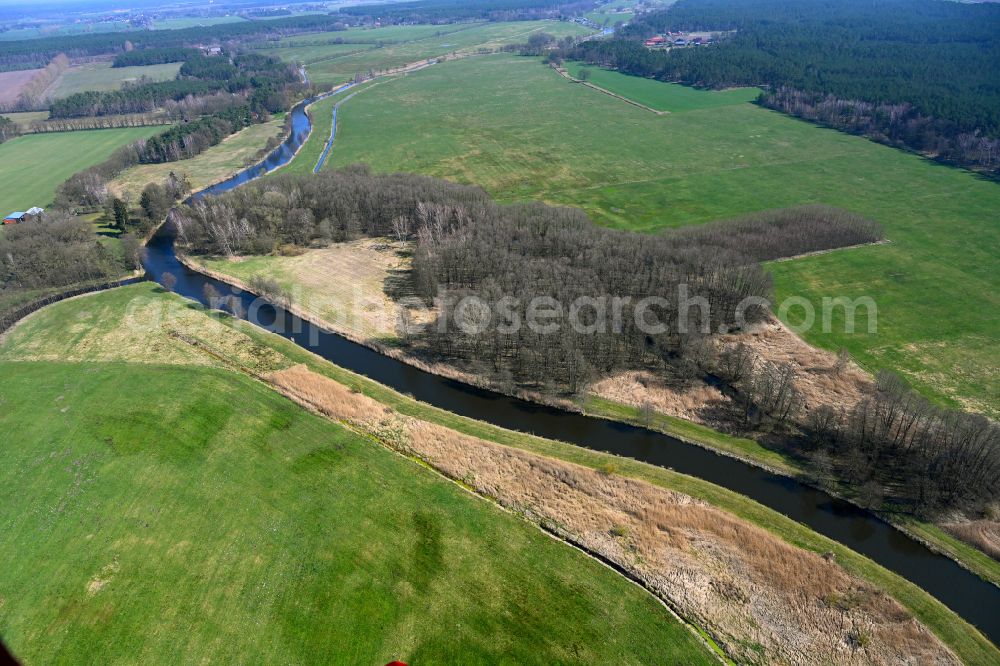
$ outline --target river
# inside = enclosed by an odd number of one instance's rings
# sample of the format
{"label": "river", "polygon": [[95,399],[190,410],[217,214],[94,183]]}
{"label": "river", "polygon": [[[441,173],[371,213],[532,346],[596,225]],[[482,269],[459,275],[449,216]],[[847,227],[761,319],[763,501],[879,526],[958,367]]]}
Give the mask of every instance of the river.
{"label": "river", "polygon": [[[639,460],[694,476],[747,496],[868,557],[923,588],[983,632],[995,644],[1000,644],[1000,588],[965,570],[949,558],[936,553],[872,513],[795,480],[647,429],[574,413],[521,400],[431,374],[322,329],[277,307],[254,308],[256,322],[330,361],[442,409],[485,422]],[[167,271],[177,276],[176,293],[203,303],[203,287],[209,283],[225,296],[235,292],[229,285],[189,269],[179,262],[174,250],[174,230],[168,222],[149,241],[144,265],[150,278],[157,280]],[[290,162],[312,128],[305,108],[316,98],[299,103],[291,112],[291,135],[262,162],[191,197],[195,198],[228,191]],[[239,292],[247,312],[253,297]]]}

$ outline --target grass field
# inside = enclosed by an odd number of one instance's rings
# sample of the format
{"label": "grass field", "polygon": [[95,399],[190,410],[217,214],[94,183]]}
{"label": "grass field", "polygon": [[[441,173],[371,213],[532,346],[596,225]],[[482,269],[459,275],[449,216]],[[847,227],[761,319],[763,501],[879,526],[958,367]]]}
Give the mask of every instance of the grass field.
{"label": "grass field", "polygon": [[110,62],[96,62],[73,66],[57,78],[46,92],[46,96],[55,99],[86,91],[111,91],[120,89],[124,84],[134,82],[144,76],[155,81],[165,81],[175,79],[182,63],[169,63],[155,65],[113,68]]}
{"label": "grass field", "polygon": [[[896,369],[932,399],[1000,415],[997,348],[1000,319],[1000,272],[995,248],[1000,246],[1000,227],[992,222],[1000,205],[1000,187],[973,175],[855,137],[817,127],[749,104],[717,105],[718,93],[689,90],[663,83],[662,103],[676,90],[687,112],[658,116],[562,78],[536,60],[511,56],[490,56],[445,63],[388,83],[351,101],[343,114],[329,169],[364,161],[379,171],[415,171],[481,185],[506,201],[537,199],[584,208],[599,224],[647,232],[795,204],[826,203],[870,216],[884,226],[891,244],[773,264],[777,297],[802,296],[820,312],[822,298],[873,296],[878,306],[877,333],[868,335],[863,308],[854,334],[843,332],[843,307],[833,312],[834,329],[825,334],[818,326],[804,334],[808,341],[833,350],[845,346],[863,367]],[[795,323],[796,309],[785,318]]]}
{"label": "grass field", "polygon": [[[0,388],[11,412],[39,414],[37,420],[16,419],[15,442],[47,441],[64,457],[37,450],[3,449],[0,456],[18,457],[0,466],[0,472],[18,480],[1,485],[0,520],[17,528],[0,546],[28,558],[41,547],[62,553],[61,538],[77,543],[59,578],[40,576],[32,601],[53,587],[65,592],[54,608],[34,608],[44,622],[57,615],[53,631],[68,627],[58,646],[38,646],[73,657],[71,643],[81,636],[91,649],[108,650],[110,641],[121,639],[122,658],[153,653],[177,626],[184,630],[183,656],[227,658],[228,650],[249,647],[269,653],[279,631],[238,633],[249,621],[269,622],[272,605],[298,594],[303,613],[313,610],[318,578],[347,551],[358,542],[347,533],[347,520],[324,520],[332,509],[303,477],[282,472],[282,466],[309,469],[302,461],[336,437],[291,409],[253,383],[239,381],[216,370],[220,357],[263,370],[300,363],[404,414],[484,439],[602,470],[613,464],[621,474],[700,498],[810,551],[834,553],[837,564],[892,594],[970,664],[995,664],[1000,653],[967,625],[917,587],[847,549],[738,494],[669,470],[495,427],[431,407],[319,359],[285,340],[229,319],[209,320],[198,308],[181,306],[169,327],[209,343],[217,356],[201,353],[171,337],[155,317],[165,303],[179,303],[147,283],[57,304],[25,321],[0,347],[0,373],[28,378]],[[334,502],[362,524],[399,530],[403,553],[415,537],[407,525],[407,496],[371,457],[359,462],[349,444],[338,451],[337,476],[321,487],[335,489]],[[168,603],[185,610],[162,619],[144,644],[132,644],[124,620],[134,599],[150,605],[136,610],[136,627]],[[28,601],[7,593],[7,571],[0,574],[0,594],[18,601],[0,614],[0,635],[12,636],[9,618],[21,618]],[[283,576],[289,567],[308,574],[308,580],[276,601],[270,567]],[[512,559],[509,567],[525,567],[520,531],[487,546]],[[161,556],[172,579],[162,585],[133,558]],[[194,652],[209,619],[227,638],[216,642],[207,656]],[[527,634],[534,641],[556,636],[556,646],[536,659],[549,659],[561,640],[560,627],[539,626]],[[138,487],[146,491],[105,514],[102,494],[131,493]],[[52,528],[22,545],[25,525],[40,515]],[[667,652],[684,664],[696,658],[672,632]],[[381,540],[365,549],[367,566],[379,574]],[[342,540],[313,540],[319,525],[336,525]],[[84,597],[88,584],[106,579],[109,597]],[[238,556],[253,540],[265,563],[258,565]],[[589,586],[605,585],[602,573],[580,566]],[[319,640],[302,621],[298,639],[309,648]],[[253,528],[241,539],[229,526],[240,516]],[[395,520],[370,518],[387,503],[396,506]],[[44,475],[53,467],[63,470],[64,492]],[[76,429],[72,444],[53,436],[69,424]],[[524,630],[517,614],[503,617],[511,632]],[[462,622],[454,641],[478,630],[478,625]],[[347,467],[349,462],[375,477],[373,484]],[[115,551],[120,553],[119,573],[106,568]],[[246,478],[254,485],[253,504],[237,499],[247,495]],[[288,536],[296,516],[303,516],[296,540]],[[177,364],[184,379],[173,379],[174,370],[150,361]],[[450,627],[458,610],[438,605],[450,613],[440,624]],[[138,446],[137,438],[148,433],[156,448]],[[38,466],[17,475],[33,453]],[[318,564],[311,562],[314,546],[327,556]],[[109,458],[114,466],[111,479],[100,473]],[[340,623],[335,624],[328,639],[341,640]],[[411,631],[425,628],[418,618],[405,627]],[[616,603],[613,621],[630,607]],[[248,420],[265,435],[242,429]],[[280,550],[291,561],[271,563]],[[355,494],[367,494],[365,506],[354,502]],[[387,623],[386,636],[397,626],[394,615]],[[42,496],[59,508],[48,513]],[[328,604],[353,603],[353,599],[330,599]],[[79,453],[80,465],[62,463]],[[202,516],[187,505],[194,496]],[[45,568],[58,566],[49,558],[39,561]],[[662,636],[651,635],[639,643],[658,642]],[[584,623],[575,634],[583,638],[589,630]],[[18,522],[7,523],[7,506]],[[207,555],[225,544],[224,555]],[[176,526],[184,520],[192,520],[190,529]],[[84,364],[47,363],[70,359]],[[265,537],[261,525],[276,529]],[[570,660],[592,660],[586,653]],[[514,542],[516,555],[504,547]]]}
{"label": "grass field", "polygon": [[282,138],[283,132],[284,114],[279,114],[267,123],[253,125],[227,138],[221,143],[190,159],[158,164],[145,164],[129,168],[108,185],[118,196],[129,191],[137,202],[143,188],[150,182],[163,183],[171,172],[187,176],[194,190],[198,190],[228,177],[241,169],[264,148],[269,138]]}
{"label": "grass field", "polygon": [[251,379],[183,355],[205,356],[154,327],[136,339],[118,336],[126,311],[170,301],[197,319],[202,337],[217,329],[230,341],[240,335],[146,284],[59,304],[23,324],[46,340],[26,351],[19,331],[0,350],[6,359],[48,351],[66,359],[72,349],[106,350],[126,360],[146,358],[149,345],[182,347],[173,365],[90,360],[86,362],[2,361],[0,425],[12,445],[0,449],[0,562],[0,636],[25,663],[93,661],[119,663],[238,662],[251,653],[258,662],[381,663],[400,658],[412,663],[653,663],[667,653],[682,663],[713,663],[708,651],[652,597],[606,568],[416,464],[330,422],[314,416]]}
{"label": "grass field", "polygon": [[[263,51],[293,62],[305,62],[308,74],[315,84],[322,87],[330,87],[351,79],[355,74],[394,68],[421,60],[438,57],[453,53],[473,53],[480,49],[494,50],[505,44],[525,42],[532,33],[545,32],[558,36],[588,34],[588,30],[576,24],[556,21],[526,21],[499,23],[475,24],[457,29],[446,26],[407,26],[395,27],[383,37],[372,34],[389,28],[374,30],[330,33],[344,39],[370,40],[381,39],[392,42],[374,49],[373,44],[338,44],[282,47]],[[310,36],[302,36],[295,44],[317,44],[308,40]]]}
{"label": "grass field", "polygon": [[116,149],[128,143],[163,131],[163,127],[144,127],[43,134],[22,136],[0,145],[0,207],[5,213],[17,210],[22,211],[33,206],[47,207],[52,201],[57,187],[73,174],[104,160]]}
{"label": "grass field", "polygon": [[43,27],[17,28],[0,32],[0,41],[12,41],[64,35],[70,35],[124,31],[130,28],[129,24],[124,21],[105,21],[96,23],[86,23],[48,24]]}
{"label": "grass field", "polygon": [[170,29],[178,29],[202,26],[208,26],[231,23],[242,22],[247,20],[239,16],[214,16],[210,17],[183,17],[153,20],[153,28],[157,30]]}
{"label": "grass field", "polygon": [[[382,85],[387,81],[379,80],[358,85],[347,90],[319,101],[310,106],[309,111],[313,124],[313,131],[292,162],[275,173],[312,173],[328,142],[332,126],[332,112],[334,105],[353,95],[362,93],[373,86]],[[342,107],[338,113],[343,113],[347,107]]]}
{"label": "grass field", "polygon": [[38,121],[47,120],[49,116],[49,112],[46,110],[44,111],[18,112],[1,114],[13,121],[23,125],[27,125],[33,122]]}
{"label": "grass field", "polygon": [[639,77],[626,76],[616,72],[575,62],[568,62],[565,67],[572,76],[578,77],[581,69],[587,68],[591,73],[588,82],[654,109],[673,113],[742,104],[755,100],[760,92],[758,88],[740,88],[721,91],[706,91],[676,84],[666,83]]}

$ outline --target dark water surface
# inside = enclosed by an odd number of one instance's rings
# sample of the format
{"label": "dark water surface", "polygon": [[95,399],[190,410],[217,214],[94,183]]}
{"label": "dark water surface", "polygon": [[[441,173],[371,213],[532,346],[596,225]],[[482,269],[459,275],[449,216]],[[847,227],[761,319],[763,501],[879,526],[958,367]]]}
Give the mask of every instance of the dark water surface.
{"label": "dark water surface", "polygon": [[[870,512],[791,479],[656,432],[535,404],[427,373],[320,328],[270,304],[260,308],[247,293],[237,293],[252,320],[336,364],[440,408],[481,421],[635,459],[694,476],[745,495],[866,556],[920,586],[978,628],[996,644],[1000,643],[1000,588],[967,571],[947,557],[935,553]],[[209,283],[225,296],[236,292],[228,285],[184,267],[174,253],[174,229],[168,223],[149,241],[145,265],[148,275],[155,280],[168,271],[177,276],[176,293],[203,303],[203,287]],[[310,120],[304,109],[312,100],[306,100],[292,109],[292,134],[265,161],[194,196],[196,197],[228,191],[291,161],[310,131]]]}

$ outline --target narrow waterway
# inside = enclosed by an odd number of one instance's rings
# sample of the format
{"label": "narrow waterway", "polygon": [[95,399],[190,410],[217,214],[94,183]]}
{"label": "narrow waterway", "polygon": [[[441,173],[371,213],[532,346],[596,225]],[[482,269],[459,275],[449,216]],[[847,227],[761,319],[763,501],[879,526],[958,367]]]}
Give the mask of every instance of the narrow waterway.
{"label": "narrow waterway", "polygon": [[[334,363],[445,410],[510,429],[519,430],[597,450],[625,456],[694,476],[743,494],[868,557],[922,587],[983,632],[995,644],[1000,644],[1000,589],[964,569],[950,559],[936,553],[873,514],[799,482],[657,432],[535,404],[430,374],[322,329],[272,305],[251,308],[252,296],[237,292],[253,321]],[[236,292],[227,284],[186,268],[177,258],[174,249],[174,229],[167,223],[149,242],[144,264],[150,278],[157,280],[167,271],[177,276],[176,293],[203,303],[203,287],[209,283],[225,296]],[[199,193],[195,198],[232,189],[289,162],[309,134],[310,120],[304,108],[315,99],[300,103],[291,111],[292,133],[263,163]]]}

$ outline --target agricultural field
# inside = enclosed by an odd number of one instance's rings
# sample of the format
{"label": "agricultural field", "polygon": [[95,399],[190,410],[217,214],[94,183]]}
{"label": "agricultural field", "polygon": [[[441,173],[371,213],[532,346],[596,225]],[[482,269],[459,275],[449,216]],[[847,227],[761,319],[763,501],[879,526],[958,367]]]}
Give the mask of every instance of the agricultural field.
{"label": "agricultural field", "polygon": [[153,29],[157,30],[170,29],[179,29],[203,26],[210,26],[231,23],[242,22],[247,20],[239,16],[213,16],[209,17],[183,17],[160,19],[153,20]]}
{"label": "agricultural field", "polygon": [[163,131],[163,127],[141,127],[27,135],[0,144],[0,163],[6,165],[3,178],[0,182],[0,208],[7,212],[26,209],[35,206],[47,207],[52,201],[58,186],[75,173],[106,160],[114,150],[131,142]]}
{"label": "agricultural field", "polygon": [[35,69],[29,70],[20,70],[0,72],[0,104],[6,104],[15,102],[18,98],[25,85],[30,82],[32,78],[43,70]]}
{"label": "agricultural field", "polygon": [[[668,104],[671,91],[680,91],[685,112],[657,115],[564,79],[535,59],[502,55],[447,62],[384,84],[346,104],[328,169],[364,161],[380,172],[413,171],[478,184],[506,201],[539,200],[584,208],[599,224],[645,232],[727,218],[754,211],[810,203],[829,204],[871,217],[885,227],[889,244],[778,263],[772,266],[778,302],[793,295],[806,299],[820,313],[822,298],[872,296],[878,305],[877,332],[868,334],[864,308],[860,309],[855,333],[844,332],[842,307],[833,313],[833,329],[825,333],[819,325],[803,333],[807,341],[834,351],[844,346],[866,370],[896,369],[918,389],[939,402],[1000,415],[996,356],[1000,285],[995,247],[1000,246],[1000,228],[993,221],[1000,206],[1000,187],[974,175],[839,132],[823,129],[747,103],[718,105],[718,93],[688,90],[665,84],[659,103]],[[801,308],[780,313],[793,325]]]}
{"label": "agricultural field", "polygon": [[618,22],[627,23],[636,15],[632,12],[607,10],[609,11],[596,11],[585,14],[585,17],[599,26],[614,27]]}
{"label": "agricultural field", "polygon": [[0,522],[3,526],[0,633],[13,653],[27,662],[79,661],[164,663],[241,660],[247,653],[262,661],[381,663],[400,658],[415,663],[557,662],[650,663],[667,653],[684,663],[715,663],[709,651],[658,602],[614,572],[440,476],[354,432],[312,414],[246,376],[222,368],[214,358],[134,318],[171,308],[179,314],[172,324],[238,359],[272,367],[286,361],[279,353],[262,351],[252,339],[148,283],[58,304],[26,320],[0,346],[3,404],[0,426],[15,445],[0,450]]}
{"label": "agricultural field", "polygon": [[137,202],[143,188],[150,182],[163,183],[171,172],[186,176],[195,191],[227,178],[257,159],[258,155],[270,139],[282,139],[285,114],[278,114],[268,123],[256,124],[226,138],[219,144],[190,159],[163,163],[137,165],[126,170],[109,184],[109,189],[120,196],[128,191]]}
{"label": "agricultural field", "polygon": [[34,122],[39,121],[47,120],[49,116],[49,111],[45,110],[43,111],[34,111],[24,112],[4,113],[2,115],[19,124],[24,125],[28,125]]}
{"label": "agricultural field", "polygon": [[73,66],[59,76],[47,90],[45,96],[51,99],[57,99],[77,93],[89,91],[111,91],[120,89],[125,83],[134,83],[143,76],[154,81],[165,81],[175,79],[182,63],[168,63],[155,65],[113,68],[110,62],[96,62]]}
{"label": "agricultural field", "polygon": [[0,41],[13,41],[45,37],[122,31],[132,29],[127,21],[103,21],[95,23],[81,23],[47,24],[41,27],[33,27],[15,28],[0,32]]}
{"label": "agricultural field", "polygon": [[[472,54],[480,49],[494,50],[506,44],[525,42],[532,33],[547,32],[558,37],[569,35],[586,35],[590,31],[576,24],[556,21],[526,21],[518,22],[480,24],[450,32],[443,26],[429,35],[427,28],[436,26],[407,26],[392,30],[394,43],[358,51],[360,45],[342,44],[331,44],[327,46],[295,46],[261,50],[294,62],[305,62],[310,79],[318,86],[328,88],[351,79],[356,74],[391,69],[422,60],[453,54]],[[348,31],[332,34],[347,39],[358,34],[370,39],[378,30],[364,31]]]}
{"label": "agricultural field", "polygon": [[334,244],[326,248],[311,250],[293,257],[251,256],[234,259],[219,257],[197,257],[197,261],[213,272],[221,273],[249,284],[252,278],[260,276],[276,280],[281,287],[291,293],[296,306],[319,320],[333,323],[338,331],[346,331],[353,339],[388,341],[395,340],[399,307],[385,292],[385,284],[393,276],[409,271],[409,246],[385,239],[363,239],[355,241]]}

